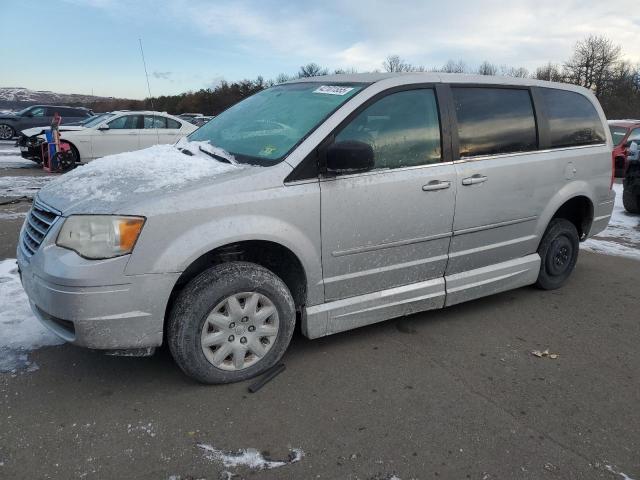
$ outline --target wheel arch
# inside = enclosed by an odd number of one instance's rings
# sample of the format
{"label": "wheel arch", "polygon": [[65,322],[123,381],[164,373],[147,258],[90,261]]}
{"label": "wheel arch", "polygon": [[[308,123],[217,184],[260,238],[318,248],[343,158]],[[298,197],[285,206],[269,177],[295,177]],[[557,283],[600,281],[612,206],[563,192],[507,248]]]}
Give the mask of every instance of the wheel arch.
{"label": "wheel arch", "polygon": [[307,301],[307,274],[302,263],[296,254],[284,245],[273,241],[265,240],[245,240],[224,244],[204,253],[190,263],[182,273],[176,282],[172,290],[167,303],[165,315],[165,322],[176,298],[185,286],[194,278],[207,269],[215,265],[231,261],[244,261],[258,264],[271,271],[283,280],[291,292],[297,310],[302,310]]}
{"label": "wheel arch", "polygon": [[592,225],[594,217],[594,204],[589,194],[583,191],[577,191],[569,195],[561,191],[554,198],[555,201],[550,202],[542,216],[538,226],[538,232],[540,241],[550,222],[556,218],[563,218],[571,222],[576,228],[581,241],[586,239],[588,235]]}
{"label": "wheel arch", "polygon": [[76,163],[80,163],[82,161],[81,158],[80,152],[75,143],[70,140],[66,138],[62,138],[61,137],[60,142],[64,142],[70,145],[70,146],[74,151],[76,155]]}

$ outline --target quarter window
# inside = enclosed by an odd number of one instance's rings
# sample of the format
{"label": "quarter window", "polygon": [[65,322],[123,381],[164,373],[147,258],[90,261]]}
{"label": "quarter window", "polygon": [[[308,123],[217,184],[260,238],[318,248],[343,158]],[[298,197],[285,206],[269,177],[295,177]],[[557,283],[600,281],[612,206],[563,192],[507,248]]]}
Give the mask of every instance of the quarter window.
{"label": "quarter window", "polygon": [[602,122],[592,103],[584,96],[576,92],[547,88],[539,88],[541,102],[549,122],[550,140],[550,147],[565,147],[604,143],[606,138]]}
{"label": "quarter window", "polygon": [[439,121],[437,105],[433,89],[416,89],[418,90],[402,91],[388,95],[363,110],[335,137],[335,142],[346,141],[360,141],[372,146],[374,153],[374,168],[396,168],[436,163],[441,160],[441,146]]}
{"label": "quarter window", "polygon": [[501,154],[537,150],[537,135],[535,118],[529,90],[505,88],[456,87],[452,89],[457,120],[459,141],[460,157]]}
{"label": "quarter window", "polygon": [[167,118],[167,128],[172,129],[180,129],[182,125],[177,121],[170,118]]}

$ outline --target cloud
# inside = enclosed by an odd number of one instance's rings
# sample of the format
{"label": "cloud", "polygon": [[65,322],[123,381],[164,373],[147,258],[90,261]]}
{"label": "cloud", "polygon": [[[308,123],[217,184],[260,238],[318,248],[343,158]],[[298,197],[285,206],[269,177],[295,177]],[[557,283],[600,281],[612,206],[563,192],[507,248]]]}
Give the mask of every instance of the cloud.
{"label": "cloud", "polygon": [[622,45],[627,59],[640,62],[640,44],[637,40],[640,11],[635,0],[620,0],[614,4],[592,0],[533,0],[505,2],[494,0],[479,2],[472,0],[449,2],[414,0],[397,2],[362,0],[327,0],[318,6],[284,1],[219,1],[214,4],[195,0],[174,0],[174,13],[177,17],[195,27],[204,35],[223,38],[248,55],[266,56],[300,62],[313,61],[332,67],[355,67],[361,70],[379,69],[387,54],[397,53],[413,63],[439,67],[449,59],[462,59],[473,66],[486,59],[494,63],[522,66],[532,69],[548,61],[561,62],[569,57],[575,42],[590,34],[604,35]]}
{"label": "cloud", "polygon": [[169,71],[152,71],[152,76],[157,79],[166,80],[171,80],[171,76],[173,75],[173,72]]}

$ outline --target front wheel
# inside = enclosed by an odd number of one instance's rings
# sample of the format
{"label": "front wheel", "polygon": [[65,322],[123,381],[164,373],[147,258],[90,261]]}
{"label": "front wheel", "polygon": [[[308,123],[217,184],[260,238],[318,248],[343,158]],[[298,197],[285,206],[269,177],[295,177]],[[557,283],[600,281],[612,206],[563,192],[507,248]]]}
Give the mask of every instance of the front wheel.
{"label": "front wheel", "polygon": [[543,237],[538,249],[538,253],[541,259],[540,271],[536,284],[538,288],[548,290],[560,288],[567,280],[571,274],[577,262],[579,249],[579,236],[575,225],[566,219],[556,218],[551,221]]}
{"label": "front wheel", "polygon": [[290,342],[295,326],[295,306],[289,289],[279,277],[259,265],[245,262],[231,262],[212,267],[193,279],[177,297],[168,320],[168,341],[171,353],[179,367],[189,376],[203,383],[227,383],[245,380],[261,373],[275,364],[283,355]]}
{"label": "front wheel", "polygon": [[623,191],[623,205],[626,211],[635,214],[640,213],[640,195],[634,193],[631,187],[625,187]]}
{"label": "front wheel", "polygon": [[11,140],[15,135],[15,130],[10,125],[4,124],[0,124],[0,140]]}

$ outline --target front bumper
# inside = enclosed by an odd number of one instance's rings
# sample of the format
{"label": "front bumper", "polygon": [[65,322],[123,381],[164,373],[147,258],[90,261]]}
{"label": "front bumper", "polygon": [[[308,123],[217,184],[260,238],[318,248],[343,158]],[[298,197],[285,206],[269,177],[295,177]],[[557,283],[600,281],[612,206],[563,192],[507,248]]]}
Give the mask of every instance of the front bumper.
{"label": "front bumper", "polygon": [[74,252],[56,246],[54,242],[62,222],[58,222],[49,233],[38,250],[28,259],[19,247],[17,257],[23,284],[34,313],[41,323],[65,340],[76,345],[97,349],[128,349],[154,347],[162,344],[165,312],[169,296],[180,273],[137,275],[124,275],[129,255],[101,261],[83,259]]}

